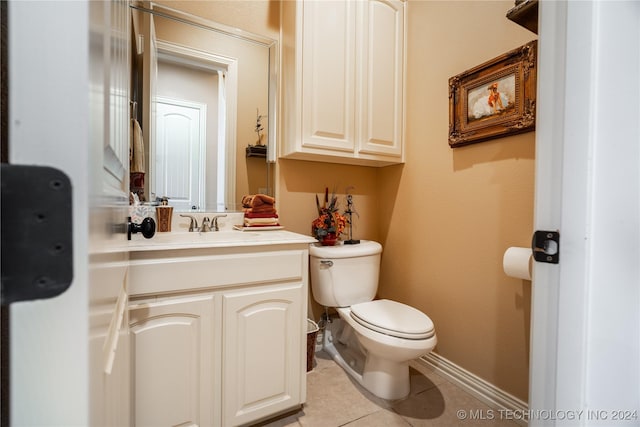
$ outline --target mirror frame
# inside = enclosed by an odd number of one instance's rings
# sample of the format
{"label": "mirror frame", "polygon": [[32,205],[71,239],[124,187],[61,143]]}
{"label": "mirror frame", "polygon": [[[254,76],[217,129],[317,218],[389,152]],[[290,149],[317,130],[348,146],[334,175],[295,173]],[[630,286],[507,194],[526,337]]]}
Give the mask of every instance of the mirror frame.
{"label": "mirror frame", "polygon": [[[278,110],[277,105],[279,85],[279,57],[278,41],[265,36],[250,32],[213,21],[157,3],[146,1],[135,1],[130,4],[130,7],[152,15],[171,19],[235,38],[267,48],[269,61],[268,68],[269,72],[268,87],[268,110],[267,120],[268,124],[266,161],[267,165],[267,193],[273,197],[275,192],[270,174],[270,164],[275,164],[277,157],[277,138]],[[234,128],[233,134],[235,138],[236,131]],[[240,205],[237,200],[235,206]]]}

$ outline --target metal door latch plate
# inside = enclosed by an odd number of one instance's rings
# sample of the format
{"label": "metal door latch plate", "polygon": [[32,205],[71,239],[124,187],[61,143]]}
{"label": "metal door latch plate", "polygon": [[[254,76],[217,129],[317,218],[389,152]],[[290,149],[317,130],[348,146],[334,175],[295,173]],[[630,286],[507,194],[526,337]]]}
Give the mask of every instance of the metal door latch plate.
{"label": "metal door latch plate", "polygon": [[559,263],[559,231],[549,231],[539,230],[534,232],[532,240],[532,251],[535,261],[555,264]]}

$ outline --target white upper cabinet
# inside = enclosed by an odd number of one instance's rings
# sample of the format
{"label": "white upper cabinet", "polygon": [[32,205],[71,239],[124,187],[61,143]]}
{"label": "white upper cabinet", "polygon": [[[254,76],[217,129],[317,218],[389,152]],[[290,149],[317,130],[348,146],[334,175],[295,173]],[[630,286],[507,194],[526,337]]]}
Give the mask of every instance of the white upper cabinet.
{"label": "white upper cabinet", "polygon": [[301,3],[303,9],[302,24],[303,33],[300,41],[302,66],[302,147],[328,149],[353,153],[355,134],[355,12],[355,3],[349,1],[337,2],[305,1]]}
{"label": "white upper cabinet", "polygon": [[280,157],[288,158],[376,166],[382,166],[404,162],[403,144],[404,124],[405,3],[398,0],[334,1],[310,1],[282,2],[283,78],[283,138]]}

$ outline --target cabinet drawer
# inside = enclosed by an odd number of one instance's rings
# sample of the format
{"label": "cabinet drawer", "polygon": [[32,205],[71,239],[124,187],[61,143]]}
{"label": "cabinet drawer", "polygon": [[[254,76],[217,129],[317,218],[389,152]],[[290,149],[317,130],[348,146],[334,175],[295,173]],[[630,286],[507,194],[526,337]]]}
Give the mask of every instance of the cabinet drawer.
{"label": "cabinet drawer", "polygon": [[177,256],[173,254],[151,254],[130,261],[129,280],[131,295],[155,294],[199,289],[222,288],[228,286],[278,282],[299,281],[307,274],[308,252],[297,250],[254,253],[217,254],[209,255],[205,254]]}

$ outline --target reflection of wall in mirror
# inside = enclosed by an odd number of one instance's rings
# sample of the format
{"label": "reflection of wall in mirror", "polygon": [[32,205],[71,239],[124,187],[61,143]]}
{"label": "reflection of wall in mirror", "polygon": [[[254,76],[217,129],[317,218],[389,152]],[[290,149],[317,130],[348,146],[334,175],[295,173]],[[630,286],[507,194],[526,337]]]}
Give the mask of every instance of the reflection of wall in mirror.
{"label": "reflection of wall in mirror", "polygon": [[279,40],[280,26],[280,6],[278,1],[248,1],[226,0],[209,1],[167,0],[159,0],[155,3],[183,11],[202,18],[264,36],[275,40]]}

